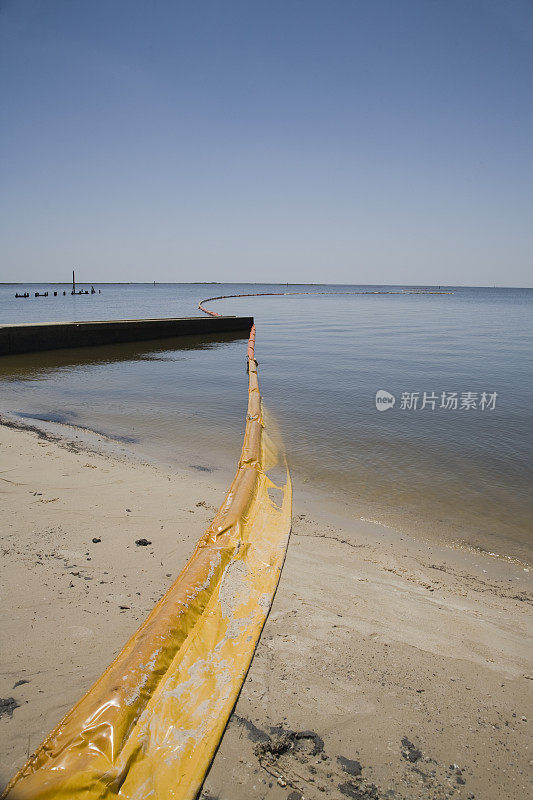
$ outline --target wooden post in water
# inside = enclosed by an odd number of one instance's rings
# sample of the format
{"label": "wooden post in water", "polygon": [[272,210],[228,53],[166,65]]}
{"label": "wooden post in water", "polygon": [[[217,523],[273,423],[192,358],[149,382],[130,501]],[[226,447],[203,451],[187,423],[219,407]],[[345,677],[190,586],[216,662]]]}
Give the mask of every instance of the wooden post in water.
{"label": "wooden post in water", "polygon": [[76,289],[75,282],[75,272],[73,269],[72,276],[72,294],[75,294]]}

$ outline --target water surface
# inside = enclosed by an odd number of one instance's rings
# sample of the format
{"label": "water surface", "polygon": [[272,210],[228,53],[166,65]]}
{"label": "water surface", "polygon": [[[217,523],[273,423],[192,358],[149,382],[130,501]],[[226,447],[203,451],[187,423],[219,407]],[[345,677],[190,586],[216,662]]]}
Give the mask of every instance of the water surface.
{"label": "water surface", "polygon": [[[463,543],[523,559],[530,558],[533,405],[532,290],[451,288],[452,294],[349,294],[383,287],[314,286],[137,284],[133,285],[95,285],[102,295],[62,297],[63,286],[31,287],[31,292],[58,289],[59,296],[15,301],[15,285],[0,287],[0,322],[179,316],[195,316],[198,301],[206,296],[267,291],[311,292],[315,295],[241,298],[210,303],[219,313],[254,315],[257,327],[256,350],[264,399],[281,426],[297,489],[304,487],[349,502],[355,517],[371,518],[402,530]],[[51,415],[128,440],[169,463],[196,461],[231,474],[240,449],[246,401],[245,344],[237,335],[211,339],[134,344],[2,358],[1,409],[45,418]],[[380,412],[375,408],[376,391],[385,390],[397,398],[393,408]],[[458,410],[440,407],[442,393],[458,392]],[[402,393],[418,393],[418,409],[402,408]],[[495,395],[495,407],[480,408],[482,394]],[[476,407],[461,408],[461,396],[468,392]],[[424,394],[437,399],[420,408]]]}

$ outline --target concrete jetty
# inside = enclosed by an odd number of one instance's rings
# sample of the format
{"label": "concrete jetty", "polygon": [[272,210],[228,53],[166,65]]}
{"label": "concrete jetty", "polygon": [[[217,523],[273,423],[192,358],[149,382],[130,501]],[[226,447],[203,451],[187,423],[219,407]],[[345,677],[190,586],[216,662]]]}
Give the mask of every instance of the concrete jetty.
{"label": "concrete jetty", "polygon": [[0,355],[14,354],[68,348],[160,339],[196,335],[241,331],[247,336],[253,324],[253,317],[199,317],[68,322],[32,323],[9,325],[0,325]]}

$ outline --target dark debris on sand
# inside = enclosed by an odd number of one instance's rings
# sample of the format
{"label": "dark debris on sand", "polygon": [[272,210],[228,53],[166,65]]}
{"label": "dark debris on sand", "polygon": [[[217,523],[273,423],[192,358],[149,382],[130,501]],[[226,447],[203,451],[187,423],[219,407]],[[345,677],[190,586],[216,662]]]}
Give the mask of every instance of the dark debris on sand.
{"label": "dark debris on sand", "polygon": [[14,710],[19,707],[19,703],[12,697],[7,698],[0,698],[0,718],[7,715],[7,716],[12,717]]}
{"label": "dark debris on sand", "polygon": [[328,755],[323,739],[312,730],[293,730],[284,723],[262,727],[244,716],[233,714],[229,723],[238,725],[251,743],[252,758],[249,763],[254,779],[263,771],[262,780],[266,784],[264,797],[279,796],[279,787],[285,790],[286,800],[316,800],[323,797],[333,800],[408,800],[415,797],[430,800],[448,800],[452,795],[473,800],[475,796],[465,788],[468,780],[465,768],[454,764],[439,764],[433,757],[423,755],[422,748],[405,736],[398,742],[397,757],[401,771],[393,786],[379,785],[372,781],[372,765],[363,765],[357,757],[357,751],[348,754]]}
{"label": "dark debris on sand", "polygon": [[422,758],[423,755],[420,749],[415,746],[407,737],[403,737],[401,741],[402,747],[401,753],[403,757],[411,763],[415,763]]}
{"label": "dark debris on sand", "polygon": [[342,756],[338,756],[337,760],[343,770],[347,773],[353,776],[361,775],[362,771],[362,767],[359,761],[353,760],[348,759]]}
{"label": "dark debris on sand", "polygon": [[311,785],[326,797],[344,797],[359,800],[383,800],[388,794],[382,794],[378,787],[362,778],[363,767],[359,761],[341,755],[333,759],[326,753],[323,739],[315,732],[310,730],[298,731],[292,730],[282,725],[270,727],[268,731],[263,730],[246,718],[234,715],[233,719],[246,730],[248,737],[254,744],[253,751],[259,762],[260,767],[276,780],[277,784],[290,790],[287,800],[301,800],[308,795]]}

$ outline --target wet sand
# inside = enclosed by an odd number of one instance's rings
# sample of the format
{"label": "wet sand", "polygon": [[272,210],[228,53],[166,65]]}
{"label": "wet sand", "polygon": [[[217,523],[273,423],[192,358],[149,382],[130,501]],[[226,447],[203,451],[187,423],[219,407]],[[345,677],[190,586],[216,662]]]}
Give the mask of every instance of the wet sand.
{"label": "wet sand", "polygon": [[[531,596],[527,566],[467,550],[441,547],[352,517],[350,508],[304,496],[296,489],[293,532],[279,590],[237,705],[205,784],[203,797],[227,800],[342,798],[525,798],[533,671],[530,626]],[[200,464],[185,466],[180,474],[118,452],[115,444],[99,436],[55,439],[54,434],[1,426],[1,490],[3,504],[0,698],[0,781],[3,785],[51,729],[101,673],[172,582],[222,500],[234,470],[209,472]]]}

